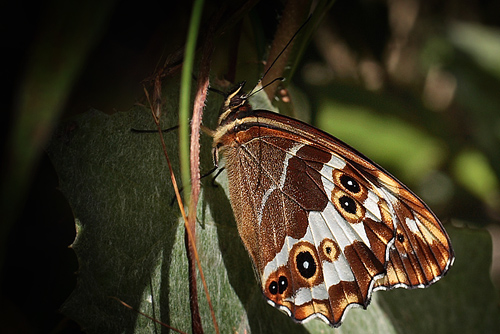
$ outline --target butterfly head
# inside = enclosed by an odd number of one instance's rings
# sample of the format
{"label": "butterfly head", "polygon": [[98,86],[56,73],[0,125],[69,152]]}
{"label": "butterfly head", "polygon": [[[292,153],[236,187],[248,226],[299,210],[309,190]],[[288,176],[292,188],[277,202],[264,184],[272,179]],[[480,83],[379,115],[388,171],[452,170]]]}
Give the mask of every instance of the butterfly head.
{"label": "butterfly head", "polygon": [[248,101],[249,95],[242,91],[244,86],[246,83],[245,81],[239,84],[238,84],[236,88],[231,91],[227,96],[222,107],[218,122],[218,126],[220,127],[233,122],[241,113],[249,112],[252,109]]}
{"label": "butterfly head", "polygon": [[217,129],[213,133],[213,153],[215,166],[218,166],[218,153],[220,149],[231,142],[235,131],[238,125],[238,119],[244,117],[252,112],[252,108],[248,101],[249,94],[243,92],[243,88],[246,82],[244,81],[236,86],[232,91],[228,93],[224,102],[221,108],[220,116],[219,116]]}

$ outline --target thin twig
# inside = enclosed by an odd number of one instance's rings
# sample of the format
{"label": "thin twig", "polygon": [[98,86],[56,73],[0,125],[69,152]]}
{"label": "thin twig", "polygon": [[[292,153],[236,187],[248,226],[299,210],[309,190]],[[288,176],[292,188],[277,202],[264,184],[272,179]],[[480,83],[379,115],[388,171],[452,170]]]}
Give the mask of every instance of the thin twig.
{"label": "thin twig", "polygon": [[112,296],[109,296],[109,298],[113,299],[119,302],[124,306],[141,315],[164,327],[165,327],[174,331],[181,334],[187,334],[187,333],[170,326],[138,310],[137,310],[128,304],[117,298]]}

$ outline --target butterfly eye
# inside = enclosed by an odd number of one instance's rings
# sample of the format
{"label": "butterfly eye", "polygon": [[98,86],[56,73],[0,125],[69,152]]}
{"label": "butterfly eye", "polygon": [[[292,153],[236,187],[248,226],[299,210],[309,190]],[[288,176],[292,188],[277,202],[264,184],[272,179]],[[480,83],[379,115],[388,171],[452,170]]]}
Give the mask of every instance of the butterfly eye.
{"label": "butterfly eye", "polygon": [[348,175],[347,174],[343,174],[340,178],[340,181],[343,186],[349,191],[353,193],[357,193],[361,190],[360,187],[359,183],[354,179]]}
{"label": "butterfly eye", "polygon": [[355,214],[356,212],[356,205],[355,201],[351,198],[347,196],[343,196],[339,198],[339,203],[342,208],[347,212],[351,214]]}
{"label": "butterfly eye", "polygon": [[276,295],[278,292],[278,283],[276,281],[272,281],[269,286],[269,291],[272,295]]}
{"label": "butterfly eye", "polygon": [[331,239],[330,238],[326,238],[322,240],[322,241],[319,248],[321,256],[321,261],[325,260],[331,262],[335,262],[338,258],[340,253],[340,249],[337,243]]}
{"label": "butterfly eye", "polygon": [[405,239],[403,234],[399,233],[397,236],[397,240],[402,243],[402,241],[403,243]]}
{"label": "butterfly eye", "polygon": [[236,107],[242,104],[244,100],[239,96],[236,96],[234,97],[230,100],[229,105],[231,107]]}
{"label": "butterfly eye", "polygon": [[316,270],[316,264],[312,255],[308,252],[301,252],[297,255],[296,259],[297,263],[297,267],[300,273],[303,277],[307,279],[312,277],[315,274]]}
{"label": "butterfly eye", "polygon": [[279,277],[278,286],[278,291],[281,295],[287,289],[288,285],[288,281],[286,277],[285,276],[281,276]]}
{"label": "butterfly eye", "polygon": [[283,294],[287,288],[288,286],[288,281],[286,277],[284,276],[280,276],[278,280],[278,282],[274,281],[272,281],[269,285],[269,292],[273,295],[279,294]]}

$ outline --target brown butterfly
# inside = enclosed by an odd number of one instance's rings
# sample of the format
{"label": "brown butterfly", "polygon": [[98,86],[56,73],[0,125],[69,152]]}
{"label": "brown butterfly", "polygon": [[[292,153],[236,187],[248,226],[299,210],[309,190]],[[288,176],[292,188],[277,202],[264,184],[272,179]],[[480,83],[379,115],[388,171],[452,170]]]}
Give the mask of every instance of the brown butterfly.
{"label": "brown butterfly", "polygon": [[252,110],[241,83],[225,100],[214,136],[214,155],[217,162],[219,151],[225,156],[229,183],[230,198],[239,232],[260,280],[261,288],[268,302],[301,323],[317,317],[335,327],[339,327],[347,309],[353,306],[367,307],[373,291],[398,287],[410,288],[427,287],[441,278],[453,263],[454,257],[449,237],[440,222],[427,205],[404,185],[377,164],[333,136],[297,120],[265,110]]}

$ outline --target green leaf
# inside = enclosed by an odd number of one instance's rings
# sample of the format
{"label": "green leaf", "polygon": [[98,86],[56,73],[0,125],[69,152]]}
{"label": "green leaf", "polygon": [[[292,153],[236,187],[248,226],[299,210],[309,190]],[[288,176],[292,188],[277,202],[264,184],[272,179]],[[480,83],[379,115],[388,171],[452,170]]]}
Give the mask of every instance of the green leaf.
{"label": "green leaf", "polygon": [[[167,167],[160,148],[157,135],[132,133],[130,128],[147,129],[155,128],[149,112],[145,110],[133,110],[111,116],[93,110],[58,129],[47,151],[58,172],[61,189],[67,198],[73,210],[77,227],[77,237],[72,246],[76,253],[80,264],[77,288],[63,307],[63,311],[76,320],[89,332],[118,332],[135,327],[137,314],[126,309],[108,296],[116,297],[137,308],[149,298],[144,295],[178,282],[170,282],[169,269],[183,266],[171,266],[179,229],[177,208],[169,204],[173,194],[166,171]],[[167,133],[166,139],[170,147],[177,146],[176,133]],[[163,288],[163,296],[154,295],[155,304],[170,296]],[[174,165],[178,166],[176,154],[171,154]],[[161,318],[167,322],[163,311]]]}

